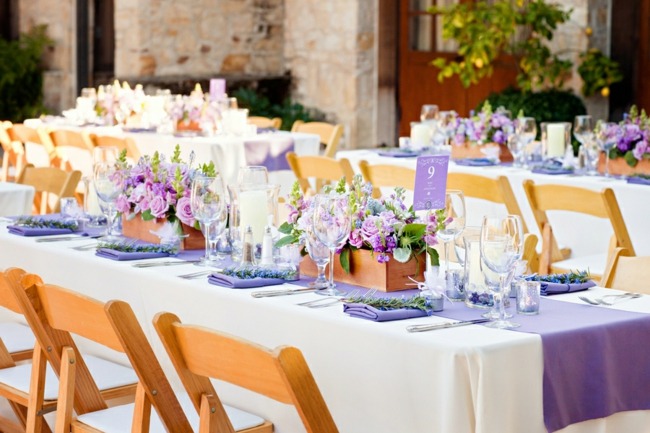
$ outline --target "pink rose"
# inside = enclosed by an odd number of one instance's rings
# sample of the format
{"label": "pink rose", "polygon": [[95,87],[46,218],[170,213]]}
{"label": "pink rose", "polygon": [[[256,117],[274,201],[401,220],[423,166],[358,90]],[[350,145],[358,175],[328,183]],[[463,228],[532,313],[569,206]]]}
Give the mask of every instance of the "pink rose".
{"label": "pink rose", "polygon": [[151,200],[150,205],[150,210],[152,215],[157,218],[163,218],[168,210],[169,206],[168,202],[163,198],[158,195]]}
{"label": "pink rose", "polygon": [[116,204],[116,208],[118,212],[124,213],[128,213],[130,209],[130,204],[127,199],[126,195],[122,194],[117,198]]}
{"label": "pink rose", "polygon": [[189,226],[193,226],[195,221],[192,213],[190,201],[189,197],[183,197],[178,200],[176,207],[176,215],[181,222]]}

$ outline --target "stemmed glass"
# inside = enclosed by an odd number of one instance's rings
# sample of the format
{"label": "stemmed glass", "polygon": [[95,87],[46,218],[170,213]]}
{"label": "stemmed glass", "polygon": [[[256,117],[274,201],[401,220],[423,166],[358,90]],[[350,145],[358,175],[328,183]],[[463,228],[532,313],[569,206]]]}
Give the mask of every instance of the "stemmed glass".
{"label": "stemmed glass", "polygon": [[255,186],[267,185],[269,182],[268,171],[265,166],[246,166],[240,168],[238,172],[238,185]]}
{"label": "stemmed glass", "polygon": [[311,259],[313,260],[317,267],[317,278],[309,284],[309,287],[316,288],[328,288],[328,281],[325,275],[325,269],[328,263],[330,263],[330,252],[328,247],[322,242],[317,237],[313,230],[305,232],[307,236],[306,241],[306,245],[307,251]]}
{"label": "stemmed glass", "polygon": [[597,164],[598,150],[595,146],[595,137],[593,120],[591,116],[587,115],[579,115],[574,118],[573,133],[576,140],[580,142],[585,156],[587,160],[587,175],[593,175],[597,174],[596,166]]}
{"label": "stemmed glass", "polygon": [[513,215],[508,215],[504,217],[484,217],[481,230],[480,247],[482,262],[493,272],[498,275],[499,284],[493,296],[499,312],[499,318],[485,326],[503,329],[511,329],[521,325],[507,320],[504,302],[504,297],[509,295],[510,282],[514,274],[515,268],[523,253],[523,232],[520,217]]}
{"label": "stemmed glass", "polygon": [[119,239],[114,232],[114,222],[117,214],[116,203],[119,195],[123,189],[122,174],[118,165],[114,162],[99,162],[94,164],[93,175],[93,181],[94,187],[100,202],[104,204],[103,210],[107,218],[107,226],[106,235],[100,239],[105,242],[115,242]]}
{"label": "stemmed glass", "polygon": [[[206,249],[205,256],[197,264],[203,266],[211,266],[216,263],[211,256],[210,239],[215,239],[219,237],[224,228],[227,215],[226,196],[223,180],[220,176],[214,177],[208,177],[198,176],[192,181],[191,190],[190,202],[192,213],[195,219],[204,225],[205,245]],[[214,230],[214,236],[210,233]]]}
{"label": "stemmed glass", "polygon": [[515,134],[518,138],[520,151],[519,154],[520,160],[519,165],[524,168],[528,168],[527,159],[527,155],[526,155],[528,146],[535,138],[537,134],[537,125],[535,119],[531,117],[520,117],[515,120]]}
{"label": "stemmed glass", "polygon": [[329,282],[326,290],[319,291],[320,294],[331,296],[338,296],[344,294],[335,289],[334,276],[334,255],[337,249],[348,239],[351,228],[351,222],[352,218],[348,195],[342,194],[331,193],[329,194],[320,194],[315,196],[314,204],[313,223],[313,228],[315,236],[330,250],[329,273]]}
{"label": "stemmed glass", "polygon": [[451,137],[452,137],[456,127],[457,113],[453,111],[441,111],[438,115],[440,128],[444,135],[445,141],[444,145],[451,145]]}
{"label": "stemmed glass", "polygon": [[420,119],[422,123],[433,121],[437,120],[439,111],[439,107],[434,104],[424,104],[421,109]]}
{"label": "stemmed glass", "polygon": [[461,234],[465,227],[465,219],[466,221],[464,196],[463,192],[459,190],[447,190],[445,194],[445,215],[447,219],[447,223],[444,229],[438,231],[437,237],[444,242],[444,246],[446,271],[445,275],[449,274],[449,268],[450,244]]}
{"label": "stemmed glass", "polygon": [[609,160],[610,162],[609,154],[611,149],[615,146],[617,139],[617,124],[612,122],[598,121],[595,128],[595,136],[598,146],[605,154],[605,162],[604,177],[610,177],[609,168]]}

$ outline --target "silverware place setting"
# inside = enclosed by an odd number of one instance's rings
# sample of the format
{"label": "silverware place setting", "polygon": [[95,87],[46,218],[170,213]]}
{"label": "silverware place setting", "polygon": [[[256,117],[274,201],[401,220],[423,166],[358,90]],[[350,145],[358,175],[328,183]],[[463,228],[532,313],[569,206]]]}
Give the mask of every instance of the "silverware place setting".
{"label": "silverware place setting", "polygon": [[307,288],[293,289],[275,290],[271,290],[252,292],[251,296],[255,298],[272,297],[290,295],[294,295],[304,293],[308,293],[320,290],[320,288],[313,288],[309,287]]}
{"label": "silverware place setting", "polygon": [[482,318],[473,320],[450,322],[446,322],[433,324],[411,325],[406,327],[407,332],[421,332],[444,329],[477,324],[485,323],[490,321],[491,319]]}
{"label": "silverware place setting", "polygon": [[221,270],[219,269],[209,269],[211,270],[207,270],[201,271],[185,274],[178,275],[179,278],[190,280],[193,279],[197,279],[208,275],[214,272],[218,272]]}
{"label": "silverware place setting", "polygon": [[642,294],[627,292],[629,293],[603,295],[603,296],[591,298],[586,296],[579,296],[578,298],[582,301],[591,305],[602,305],[609,306],[613,305],[619,301],[623,300],[641,298]]}
{"label": "silverware place setting", "polygon": [[164,267],[169,266],[176,266],[180,265],[193,264],[198,262],[198,260],[174,260],[170,261],[146,262],[140,262],[132,264],[132,267],[139,268]]}
{"label": "silverware place setting", "polygon": [[47,237],[37,238],[35,242],[42,243],[46,243],[66,241],[85,240],[96,239],[102,236],[100,235],[92,236],[73,235],[69,236]]}
{"label": "silverware place setting", "polygon": [[[311,308],[322,308],[338,304],[343,302],[347,299],[356,297],[362,293],[358,288],[346,294],[341,296],[330,296],[314,300],[297,303],[296,305]],[[372,297],[377,290],[373,289],[366,293],[362,298]]]}

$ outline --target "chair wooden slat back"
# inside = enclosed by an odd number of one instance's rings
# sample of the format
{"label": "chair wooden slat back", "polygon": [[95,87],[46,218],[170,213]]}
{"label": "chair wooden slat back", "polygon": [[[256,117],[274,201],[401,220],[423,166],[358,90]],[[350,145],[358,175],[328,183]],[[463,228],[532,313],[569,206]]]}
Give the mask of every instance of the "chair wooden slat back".
{"label": "chair wooden slat back", "polygon": [[[551,184],[537,185],[531,180],[526,180],[523,185],[532,211],[540,232],[543,232],[545,224],[550,224],[546,212],[552,210],[560,210],[581,213],[604,219],[608,219],[612,227],[616,241],[615,246],[627,249],[630,255],[635,255],[634,248],[613,190],[606,188],[601,191],[595,191],[577,187]],[[552,248],[551,255],[553,261],[559,260],[564,256],[559,252],[556,239],[551,235]]]}
{"label": "chair wooden slat back", "polygon": [[600,285],[607,288],[615,289],[644,294],[650,294],[650,256],[646,256],[632,257],[625,248],[616,248],[611,255],[605,272],[601,280]]}
{"label": "chair wooden slat back", "polygon": [[272,118],[265,117],[259,116],[249,116],[247,120],[249,124],[255,125],[259,128],[270,128],[279,129],[282,123],[282,119],[278,117]]}
{"label": "chair wooden slat back", "polygon": [[522,213],[511,186],[506,176],[501,176],[494,178],[465,173],[449,173],[447,179],[447,189],[462,190],[465,196],[489,201],[495,203],[505,204],[508,214],[516,215],[520,216],[524,233],[528,232]]}
{"label": "chair wooden slat back", "polygon": [[[38,145],[42,145],[50,160],[50,165],[57,165],[59,162],[57,153],[54,144],[46,131],[41,128],[35,129],[22,124],[13,124],[8,130],[10,138],[21,143],[25,146],[29,142]],[[29,154],[25,155],[29,158]]]}
{"label": "chair wooden slat back", "polygon": [[410,168],[397,166],[386,164],[380,164],[370,165],[366,160],[361,160],[358,165],[363,176],[366,181],[371,183],[373,187],[373,197],[377,198],[381,197],[381,187],[401,187],[410,191],[414,190],[415,178],[415,170]]}
{"label": "chair wooden slat back", "polygon": [[[338,182],[341,178],[345,177],[347,183],[351,182],[354,176],[354,172],[349,161],[345,158],[338,160],[332,158],[321,156],[298,156],[293,152],[289,152],[286,157],[289,164],[300,184],[302,190],[305,194],[319,192],[324,184]],[[308,178],[315,178],[315,192],[312,188]]]}
{"label": "chair wooden slat back", "polygon": [[85,134],[77,131],[65,130],[51,130],[49,135],[55,147],[75,147],[92,152],[94,146],[88,134]]}
{"label": "chair wooden slat back", "polygon": [[326,146],[322,156],[333,158],[335,157],[339,145],[344,132],[343,125],[337,124],[335,125],[324,122],[305,122],[298,120],[292,126],[292,132],[312,133],[320,136],[320,143]]}
{"label": "chair wooden slat back", "polygon": [[[26,164],[25,159],[24,147],[20,142],[11,138],[9,134],[9,130],[12,126],[11,122],[5,121],[0,122],[0,145],[3,151],[2,166],[0,173],[0,181],[5,181],[15,180],[15,178],[22,170]],[[11,168],[13,168],[13,175],[10,175]]]}
{"label": "chair wooden slat back", "polygon": [[[12,289],[40,345],[49,349],[45,353],[55,372],[59,375],[63,390],[68,386],[68,393],[73,392],[74,398],[60,394],[57,417],[70,418],[73,404],[77,415],[105,409],[107,405],[72,338],[71,333],[85,337],[112,349],[126,354],[139,380],[141,411],[153,405],[168,431],[183,433],[191,433],[192,430],[186,417],[130,306],[122,301],[101,302],[61,287],[30,281],[16,274],[9,274]],[[72,369],[64,360],[71,357],[75,360]],[[71,374],[71,382],[64,381]],[[148,424],[148,420],[139,420]],[[80,431],[97,431],[84,429]],[[133,418],[138,416],[137,410]]]}
{"label": "chair wooden slat back", "polygon": [[141,155],[133,139],[129,137],[119,137],[104,135],[91,134],[90,139],[96,147],[108,146],[117,147],[120,151],[126,150],[126,155],[136,161],[140,158]]}
{"label": "chair wooden slat back", "polygon": [[280,347],[272,351],[266,348],[233,336],[200,327],[182,324],[176,315],[169,313],[159,313],[154,320],[155,327],[173,363],[193,401],[195,407],[200,408],[202,395],[216,395],[207,379],[210,377],[226,381],[284,403],[295,405],[307,431],[313,433],[338,432],[337,428],[307,364],[301,352],[293,347]]}
{"label": "chair wooden slat back", "polygon": [[[81,178],[81,172],[76,170],[68,172],[56,167],[34,167],[29,163],[20,174],[17,179],[17,183],[33,186],[36,191],[34,202],[37,212],[42,214],[51,213],[55,213],[60,211],[60,199],[63,197],[74,197],[76,189]],[[56,202],[52,205],[48,195],[53,193],[56,197]]]}

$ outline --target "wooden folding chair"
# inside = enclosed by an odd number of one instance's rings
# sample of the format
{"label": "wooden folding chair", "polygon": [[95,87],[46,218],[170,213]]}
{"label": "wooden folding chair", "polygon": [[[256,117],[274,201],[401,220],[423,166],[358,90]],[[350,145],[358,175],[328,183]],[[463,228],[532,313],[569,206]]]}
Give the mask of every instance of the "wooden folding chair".
{"label": "wooden folding chair", "polygon": [[373,197],[378,198],[382,195],[380,187],[401,187],[407,190],[413,191],[415,182],[415,170],[410,168],[397,166],[386,164],[380,164],[370,165],[366,160],[360,160],[358,166],[365,180],[373,185]]}
{"label": "wooden folding chair", "polygon": [[104,135],[90,134],[90,138],[95,147],[100,147],[104,146],[111,147],[117,147],[120,151],[126,150],[126,156],[136,163],[140,159],[141,154],[133,139],[129,137],[119,137]]}
{"label": "wooden folding chair", "polygon": [[8,129],[8,133],[11,140],[20,142],[24,149],[26,162],[38,166],[59,166],[60,162],[55,147],[46,131],[42,128],[35,129],[21,124],[13,124]]}
{"label": "wooden folding chair", "polygon": [[[18,177],[17,183],[34,186],[36,193],[34,199],[34,213],[39,214],[55,213],[60,211],[60,199],[64,197],[71,197],[75,196],[75,192],[81,178],[81,172],[77,171],[67,172],[59,168],[53,167],[35,167],[30,164],[28,164]],[[56,197],[50,199],[50,193]]]}
{"label": "wooden folding chair", "polygon": [[[347,183],[351,182],[354,176],[354,172],[349,161],[345,158],[338,160],[332,158],[321,156],[299,156],[293,152],[288,152],[286,157],[289,164],[300,184],[303,193],[308,194],[318,193],[324,184],[337,182],[344,177]],[[309,178],[315,178],[315,188],[313,190]]]}
{"label": "wooden folding chair", "polygon": [[263,117],[259,116],[249,116],[247,120],[248,123],[256,126],[259,128],[269,128],[280,129],[282,123],[282,119],[278,117],[272,118]]}
{"label": "wooden folding chair", "polygon": [[[542,258],[550,262],[548,270],[543,268],[540,262],[540,273],[546,273],[567,272],[573,270],[589,269],[595,278],[602,276],[603,267],[615,247],[626,248],[631,256],[635,255],[633,246],[614,193],[612,189],[606,188],[601,191],[596,191],[577,187],[551,184],[537,185],[531,180],[526,180],[523,185],[534,217],[542,236]],[[590,256],[578,258],[567,258],[560,250],[554,235],[546,211],[559,210],[579,213],[609,220],[614,233],[610,250]]]}
{"label": "wooden folding chair", "polygon": [[304,122],[300,120],[296,120],[292,126],[291,132],[297,132],[310,133],[319,135],[321,144],[325,146],[323,153],[324,157],[334,158],[338,149],[344,130],[343,125],[339,124],[334,125],[324,122]]}
{"label": "wooden folding chair", "polygon": [[[150,423],[153,431],[188,433],[192,430],[130,306],[122,301],[101,302],[63,288],[27,279],[12,268],[7,273],[11,287],[37,339],[35,350],[41,355],[33,370],[32,386],[27,414],[27,432],[40,428],[42,421],[39,407],[43,400],[43,380],[45,372],[45,358],[59,378],[55,433],[115,431],[148,431]],[[93,357],[80,355],[71,334],[80,336],[127,355],[133,369]],[[135,394],[135,403],[108,408],[107,401],[114,398],[121,398]],[[152,405],[158,416],[150,417]]]}
{"label": "wooden folding chair", "polygon": [[182,324],[176,315],[169,313],[158,313],[154,319],[154,325],[200,417],[201,432],[230,433],[233,429],[220,406],[218,397],[209,378],[213,378],[225,381],[295,407],[307,431],[311,433],[334,433],[338,430],[306,362],[302,354],[297,348],[285,346],[271,350],[236,337],[201,327]]}
{"label": "wooden folding chair", "polygon": [[94,146],[88,134],[76,131],[66,130],[53,130],[49,132],[50,141],[54,144],[56,153],[59,160],[59,167],[67,171],[78,170],[85,175],[90,175],[92,172],[93,150]]}
{"label": "wooden folding chair", "polygon": [[650,294],[650,256],[636,257],[630,256],[628,250],[624,248],[616,248],[612,253],[604,274],[600,282],[602,287],[644,294]]}
{"label": "wooden folding chair", "polygon": [[9,135],[9,129],[13,125],[8,121],[0,121],[0,145],[2,148],[3,153],[2,160],[2,165],[0,173],[0,180],[5,182],[14,180],[24,167],[26,163],[25,159],[24,148],[20,142],[12,139]]}

